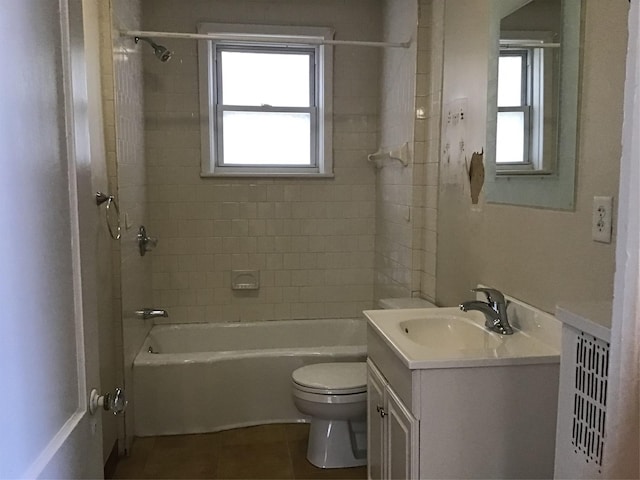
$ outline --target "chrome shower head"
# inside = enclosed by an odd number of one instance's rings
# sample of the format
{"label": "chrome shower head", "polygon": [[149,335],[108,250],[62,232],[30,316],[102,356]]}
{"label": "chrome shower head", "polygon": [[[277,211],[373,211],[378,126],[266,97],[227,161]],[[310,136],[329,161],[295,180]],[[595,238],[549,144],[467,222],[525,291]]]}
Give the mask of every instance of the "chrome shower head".
{"label": "chrome shower head", "polygon": [[161,45],[156,44],[155,42],[148,38],[142,37],[135,37],[135,43],[137,43],[141,40],[145,41],[152,47],[154,51],[154,55],[162,62],[166,62],[171,59],[173,53],[165,47]]}

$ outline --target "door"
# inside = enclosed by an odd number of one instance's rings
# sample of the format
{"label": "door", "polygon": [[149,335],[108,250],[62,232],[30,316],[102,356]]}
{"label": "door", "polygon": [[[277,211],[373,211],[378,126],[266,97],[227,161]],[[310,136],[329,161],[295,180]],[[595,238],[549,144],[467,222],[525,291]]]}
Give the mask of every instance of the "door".
{"label": "door", "polygon": [[98,386],[98,375],[94,266],[90,232],[84,229],[95,217],[97,206],[91,204],[89,143],[86,112],[87,99],[84,66],[82,0],[3,0],[0,15],[0,43],[4,55],[0,77],[0,225],[0,318],[2,322],[0,338],[0,378],[2,382],[0,457],[0,477],[35,477],[94,478],[102,476],[100,415],[91,416],[88,411],[89,390]]}
{"label": "door", "polygon": [[419,437],[418,422],[389,387],[387,387],[386,398],[387,444],[385,454],[385,461],[387,474],[385,478],[396,480],[416,479],[418,475],[418,467]]}
{"label": "door", "polygon": [[383,457],[384,433],[384,392],[386,383],[383,377],[372,364],[370,360],[368,362],[367,378],[368,418],[367,426],[368,432],[368,451],[367,455],[368,475],[369,480],[379,480],[383,478],[383,467],[382,463]]}

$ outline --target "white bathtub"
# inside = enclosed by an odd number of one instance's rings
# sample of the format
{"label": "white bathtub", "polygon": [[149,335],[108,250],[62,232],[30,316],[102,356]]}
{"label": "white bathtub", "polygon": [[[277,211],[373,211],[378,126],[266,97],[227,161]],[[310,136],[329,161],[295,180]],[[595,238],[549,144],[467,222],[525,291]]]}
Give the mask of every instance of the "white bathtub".
{"label": "white bathtub", "polygon": [[[364,361],[366,357],[366,322],[360,319],[332,319],[328,320],[305,320],[275,321],[251,323],[159,325],[152,328],[134,362],[134,382],[135,436],[142,436],[210,432],[238,427],[270,423],[303,422],[309,420],[297,411],[293,403],[291,389],[291,372],[306,364],[339,361]],[[155,353],[149,354],[149,346]]]}

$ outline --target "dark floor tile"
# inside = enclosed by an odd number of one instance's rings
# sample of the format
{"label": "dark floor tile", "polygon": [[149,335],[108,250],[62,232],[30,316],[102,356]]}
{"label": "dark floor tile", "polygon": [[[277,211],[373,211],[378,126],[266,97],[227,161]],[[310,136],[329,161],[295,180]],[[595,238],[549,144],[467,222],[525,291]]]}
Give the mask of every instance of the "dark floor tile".
{"label": "dark floor tile", "polygon": [[296,424],[288,424],[284,425],[286,437],[287,441],[291,442],[292,441],[307,440],[309,435],[310,423],[298,423]]}
{"label": "dark floor tile", "polygon": [[294,479],[309,480],[320,480],[327,479],[338,480],[367,479],[367,474],[366,466],[362,467],[344,468],[333,468],[327,469],[319,468],[310,463],[306,458],[307,446],[307,439],[289,442],[289,446],[293,469]]}
{"label": "dark floor tile", "polygon": [[230,430],[219,432],[220,438],[221,446],[246,445],[253,445],[278,442],[286,442],[286,432],[284,424],[269,424]]}
{"label": "dark floor tile", "polygon": [[263,442],[245,445],[230,445],[221,447],[217,473],[219,478],[230,479],[293,479],[293,475],[290,458],[286,442],[263,443]]}
{"label": "dark floor tile", "polygon": [[216,474],[219,455],[219,436],[215,434],[202,434],[200,435],[182,435],[157,437],[153,449],[147,459],[144,470],[144,475],[148,478],[216,478]]}
{"label": "dark floor tile", "polygon": [[145,478],[144,468],[155,444],[156,437],[142,437],[140,438],[134,438],[128,455],[119,458],[113,476],[114,479],[126,479]]}

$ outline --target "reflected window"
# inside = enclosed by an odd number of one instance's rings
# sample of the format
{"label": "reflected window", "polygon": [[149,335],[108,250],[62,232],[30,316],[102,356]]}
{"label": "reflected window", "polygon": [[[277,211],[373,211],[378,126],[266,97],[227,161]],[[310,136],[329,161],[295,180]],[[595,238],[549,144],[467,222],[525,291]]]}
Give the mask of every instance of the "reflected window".
{"label": "reflected window", "polygon": [[[544,83],[544,49],[534,47],[520,48],[512,47],[501,49],[498,62],[498,99],[496,161],[498,167],[530,169],[539,170],[543,168],[543,160],[544,130],[543,126],[545,98]],[[524,41],[531,44],[533,40]]]}

